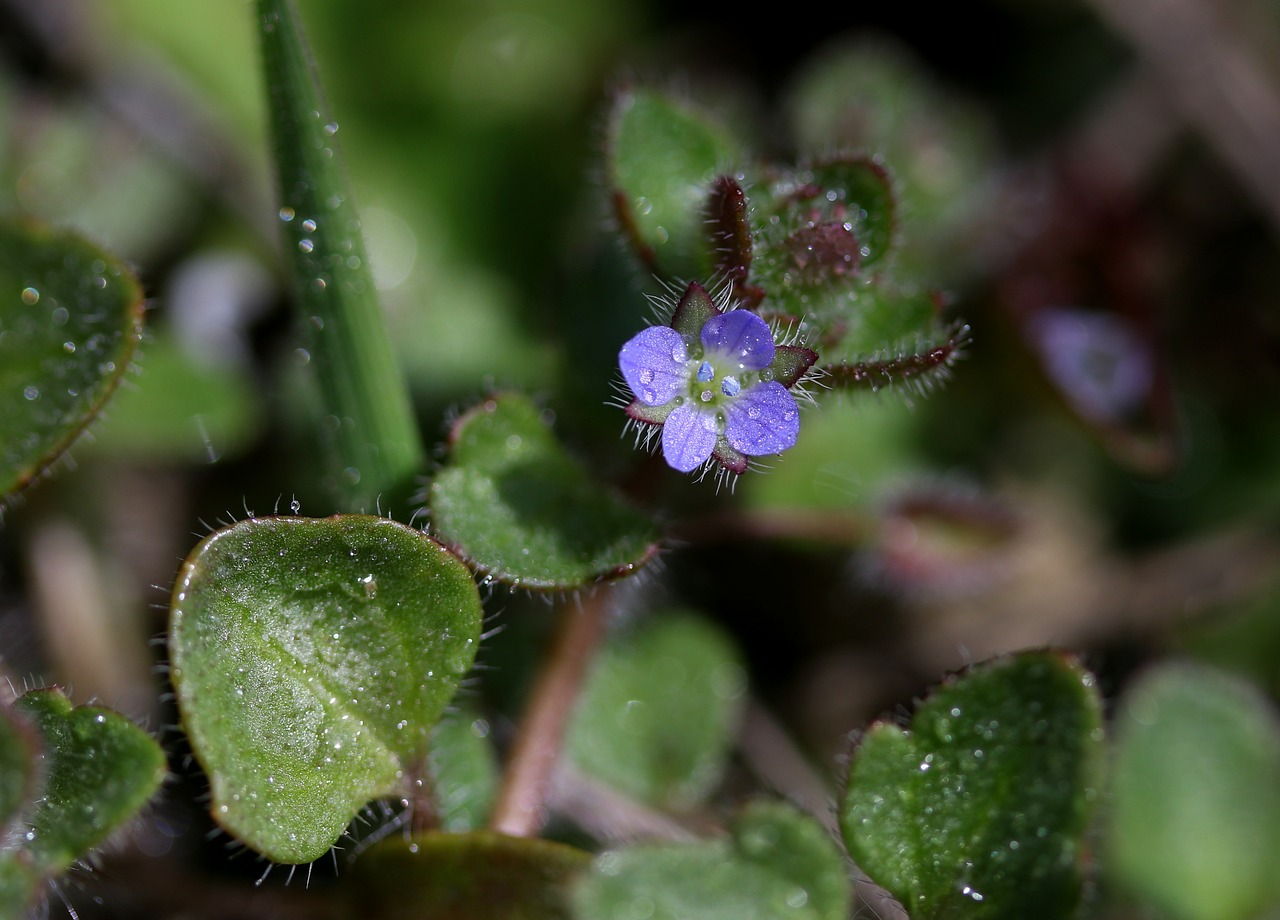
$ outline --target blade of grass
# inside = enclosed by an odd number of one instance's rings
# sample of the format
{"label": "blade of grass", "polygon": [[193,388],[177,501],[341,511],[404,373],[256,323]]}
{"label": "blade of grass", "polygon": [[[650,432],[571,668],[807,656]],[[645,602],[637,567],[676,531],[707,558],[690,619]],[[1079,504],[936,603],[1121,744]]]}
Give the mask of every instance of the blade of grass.
{"label": "blade of grass", "polygon": [[321,93],[293,0],[257,0],[259,30],[281,204],[280,213],[285,252],[293,277],[297,310],[311,333],[310,360],[325,412],[334,419],[333,479],[342,511],[372,511],[375,503],[404,502],[412,490],[414,477],[425,469],[425,454],[412,412],[405,381],[397,364],[378,301],[358,219],[334,135],[338,131]]}

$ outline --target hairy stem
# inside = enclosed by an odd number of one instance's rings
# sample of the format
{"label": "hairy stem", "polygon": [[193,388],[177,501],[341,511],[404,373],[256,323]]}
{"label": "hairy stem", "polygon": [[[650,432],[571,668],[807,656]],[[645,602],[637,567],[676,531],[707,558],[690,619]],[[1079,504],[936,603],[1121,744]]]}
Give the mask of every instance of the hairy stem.
{"label": "hairy stem", "polygon": [[515,836],[534,836],[547,820],[547,802],[551,794],[554,774],[569,721],[589,665],[604,636],[611,591],[602,587],[579,603],[566,604],[560,611],[561,620],[548,657],[531,695],[506,771],[490,825],[493,830]]}

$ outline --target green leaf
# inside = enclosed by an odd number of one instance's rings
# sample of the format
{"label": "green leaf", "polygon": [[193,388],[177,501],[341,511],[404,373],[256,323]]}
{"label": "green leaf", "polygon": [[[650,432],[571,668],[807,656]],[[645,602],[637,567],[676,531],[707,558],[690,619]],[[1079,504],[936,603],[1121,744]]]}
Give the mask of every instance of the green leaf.
{"label": "green leaf", "polygon": [[431,738],[428,766],[440,828],[446,832],[458,833],[483,827],[491,814],[500,779],[496,754],[489,739],[489,726],[485,721],[464,711],[447,714],[436,726]]}
{"label": "green leaf", "polygon": [[190,355],[174,337],[152,329],[141,361],[138,385],[124,390],[113,399],[109,415],[85,449],[92,457],[111,456],[137,462],[144,456],[150,462],[212,462],[243,452],[261,428],[265,414],[260,392],[246,369],[204,362]]}
{"label": "green leaf", "polygon": [[403,377],[398,368],[376,292],[357,214],[334,137],[339,127],[330,115],[315,77],[292,0],[258,0],[260,35],[281,200],[280,219],[299,315],[311,336],[307,349],[326,412],[334,418],[335,467],[331,479],[346,511],[363,511],[408,497],[427,464]]}
{"label": "green leaf", "polygon": [[0,840],[0,905],[22,904],[43,880],[62,873],[134,816],[160,786],[167,770],[163,751],[151,737],[118,713],[100,707],[84,706],[74,708],[62,691],[52,689],[29,692],[15,702],[13,710],[31,724],[43,743],[36,757],[40,771],[38,796],[24,779],[21,824]]}
{"label": "green leaf", "polygon": [[478,591],[467,569],[448,551],[418,531],[392,521],[366,516],[340,516],[326,519],[268,518],[246,520],[208,536],[186,560],[172,600],[170,634],[172,678],[184,727],[212,785],[214,818],[228,831],[276,862],[305,863],[325,853],[357,810],[374,797],[402,793],[424,773],[430,732],[474,660],[482,616]]}
{"label": "green leaf", "polygon": [[511,584],[538,589],[567,589],[632,574],[656,554],[657,531],[653,523],[591,477],[561,446],[529,397],[509,392],[492,397],[462,416],[451,433],[449,461],[433,480],[428,495],[433,532],[483,573]]}
{"label": "green leaf", "polygon": [[[889,388],[910,395],[924,395],[949,377],[953,366],[963,355],[968,344],[970,331],[968,325],[947,325],[934,321],[922,328],[917,335],[905,341],[885,340],[880,350],[866,356],[837,360],[820,368],[823,382],[831,388],[878,391]],[[843,350],[838,341],[834,348],[823,353],[829,360]]]}
{"label": "green leaf", "polygon": [[852,858],[878,883],[896,896],[915,920],[942,918],[1050,918],[1071,916],[1079,900],[1083,835],[1097,795],[1101,751],[1100,702],[1092,676],[1067,657],[1047,652],[1025,653],[978,666],[939,688],[918,708],[908,731],[887,723],[876,724],[866,733],[853,759],[841,815],[842,832]]}
{"label": "green leaf", "polygon": [[41,750],[36,731],[8,705],[0,705],[0,917],[18,917],[32,899],[39,886],[39,877],[28,860],[17,858],[26,829],[18,826],[18,820],[24,807],[37,797],[37,758]]}
{"label": "green leaf", "polygon": [[354,902],[353,915],[379,920],[509,920],[569,920],[568,892],[570,883],[590,864],[590,854],[565,845],[544,840],[510,837],[483,830],[467,834],[427,833],[408,840],[389,840],[377,845],[357,862],[350,891]]}
{"label": "green leaf", "polygon": [[691,844],[637,846],[601,854],[574,892],[575,917],[586,920],[614,917],[642,916],[656,920],[847,920],[852,896],[844,858],[820,823],[781,803],[757,803],[747,808],[734,827],[732,838]]}
{"label": "green leaf", "polygon": [[21,489],[57,458],[92,419],[124,375],[142,333],[143,299],[137,279],[124,265],[94,245],[74,235],[37,225],[0,220],[0,498]]}
{"label": "green leaf", "polygon": [[732,173],[735,150],[729,135],[699,112],[651,90],[637,89],[618,94],[610,120],[607,165],[618,219],[637,253],[649,268],[671,278],[695,279],[709,277],[716,258],[706,224],[711,183],[717,176]]}
{"label": "green leaf", "polygon": [[33,784],[36,776],[35,759],[39,750],[39,744],[33,730],[8,706],[0,705],[0,840],[5,839],[5,832],[24,804],[31,797]]}
{"label": "green leaf", "polygon": [[593,664],[569,728],[565,744],[568,755],[577,768],[633,798],[665,809],[686,809],[703,800],[719,784],[745,701],[745,671],[735,647],[725,634],[706,620],[679,611],[648,620],[614,635]]}
{"label": "green leaf", "polygon": [[1122,885],[1171,916],[1188,920],[1245,920],[1280,907],[1280,880],[1275,872],[1280,845],[1280,719],[1273,705],[1252,685],[1209,667],[1181,663],[1162,665],[1141,676],[1125,694],[1117,717],[1109,837],[1109,867]]}

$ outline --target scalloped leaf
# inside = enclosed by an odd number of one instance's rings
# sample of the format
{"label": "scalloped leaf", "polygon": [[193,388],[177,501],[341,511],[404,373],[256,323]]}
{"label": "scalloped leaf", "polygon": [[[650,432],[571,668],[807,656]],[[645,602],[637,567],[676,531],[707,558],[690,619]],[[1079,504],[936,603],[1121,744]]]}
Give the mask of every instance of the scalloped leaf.
{"label": "scalloped leaf", "polygon": [[1276,854],[1280,852],[1280,715],[1255,687],[1224,672],[1197,665],[1181,663],[1160,666],[1142,675],[1124,695],[1117,720],[1108,845],[1112,875],[1127,889],[1160,908],[1167,916],[1191,920],[1246,920],[1280,908],[1280,884],[1276,872]]}
{"label": "scalloped leaf", "polygon": [[748,806],[735,824],[731,838],[690,844],[636,846],[599,855],[574,892],[575,917],[585,920],[632,915],[640,907],[648,920],[847,920],[851,905],[851,892],[844,858],[820,823],[783,803],[761,802]]}
{"label": "scalloped leaf", "polygon": [[737,149],[727,133],[698,111],[651,90],[635,89],[618,94],[610,118],[607,163],[608,177],[613,190],[615,210],[623,230],[639,257],[650,269],[670,278],[708,278],[714,267],[713,244],[707,234],[706,209],[713,179],[727,173]]}
{"label": "scalloped leaf", "polygon": [[7,219],[0,222],[0,499],[23,488],[59,457],[92,419],[123,377],[141,337],[144,305],[140,286],[130,269],[104,251],[73,233]]}
{"label": "scalloped leaf", "polygon": [[429,485],[428,500],[433,532],[487,576],[518,586],[547,590],[579,588],[601,580],[631,575],[656,555],[658,534],[654,523],[599,483],[559,443],[532,400],[522,394],[509,393],[493,396],[459,418],[451,434],[449,461]]}
{"label": "scalloped leaf", "polygon": [[426,916],[436,920],[570,920],[568,893],[572,881],[590,865],[590,854],[569,846],[545,840],[511,837],[483,830],[466,834],[426,833],[407,840],[388,840],[373,847],[356,865],[351,891],[354,915],[379,920],[417,920]]}
{"label": "scalloped leaf", "polygon": [[1044,651],[1016,655],[977,666],[939,688],[919,706],[908,731],[884,721],[870,727],[854,755],[840,817],[843,835],[851,856],[876,883],[890,891],[916,920],[964,917],[1017,920],[1072,916],[1080,896],[1083,835],[1098,794],[1102,751],[1101,704],[1092,676],[1070,657]]}
{"label": "scalloped leaf", "polygon": [[186,560],[172,600],[169,638],[173,681],[184,728],[212,786],[214,818],[229,832],[274,861],[293,863],[309,862],[329,850],[358,809],[376,797],[403,793],[424,774],[430,733],[474,660],[483,616],[478,591],[468,569],[446,549],[419,531],[393,521],[367,516],[338,516],[325,519],[276,517],[244,520],[205,538]]}
{"label": "scalloped leaf", "polygon": [[722,776],[745,701],[745,669],[731,640],[710,622],[682,611],[671,611],[612,636],[592,666],[567,732],[566,753],[578,769],[631,797],[660,808],[678,810],[694,806],[714,790]]}
{"label": "scalloped leaf", "polygon": [[18,756],[29,755],[28,772],[18,789],[22,799],[17,828],[0,838],[0,908],[26,905],[46,879],[61,874],[136,815],[158,789],[166,773],[165,755],[157,742],[121,714],[97,706],[74,706],[59,689],[30,691],[15,702],[13,712],[30,725],[40,740],[39,751],[33,739],[21,740],[24,730],[6,717],[3,721],[15,727],[4,739],[6,770],[11,769],[15,743]]}

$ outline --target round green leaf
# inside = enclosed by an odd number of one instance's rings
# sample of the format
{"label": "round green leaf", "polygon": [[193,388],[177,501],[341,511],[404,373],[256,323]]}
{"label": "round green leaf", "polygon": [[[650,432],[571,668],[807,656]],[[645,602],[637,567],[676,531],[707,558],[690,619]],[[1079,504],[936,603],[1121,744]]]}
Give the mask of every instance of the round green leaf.
{"label": "round green leaf", "polygon": [[430,731],[474,661],[482,615],[478,592],[468,570],[447,550],[418,531],[392,521],[366,516],[340,516],[326,519],[280,517],[247,520],[208,536],[187,558],[172,599],[170,637],[173,681],[184,727],[212,785],[214,818],[227,830],[274,861],[308,862],[325,853],[357,810],[373,798],[400,792],[424,773]]}
{"label": "round green leaf", "polygon": [[657,553],[655,524],[598,482],[561,446],[529,397],[509,392],[491,398],[462,416],[451,433],[449,462],[432,481],[428,498],[433,532],[483,573],[511,584],[538,589],[569,589],[634,573]]}
{"label": "round green leaf", "polygon": [[726,133],[700,113],[648,89],[621,93],[615,103],[610,125],[607,163],[617,212],[622,228],[645,263],[669,277],[708,278],[714,267],[715,252],[706,223],[712,179],[730,173],[735,150]]}
{"label": "round green leaf", "polygon": [[974,668],[935,691],[918,709],[908,731],[883,722],[868,730],[852,761],[840,825],[851,856],[873,879],[896,896],[915,920],[967,917],[1004,920],[1069,917],[1079,900],[1083,833],[1097,795],[1102,744],[1100,702],[1092,677],[1070,658],[1045,651],[1005,658]]}
{"label": "round green leaf", "polygon": [[26,693],[14,706],[35,726],[43,742],[41,795],[23,817],[28,829],[18,841],[26,866],[46,876],[65,870],[137,813],[161,784],[167,770],[163,751],[151,737],[119,713],[96,706],[75,707],[57,688]]}
{"label": "round green leaf", "polygon": [[355,915],[375,920],[418,920],[427,916],[433,920],[570,920],[568,885],[590,864],[589,853],[546,840],[510,837],[490,832],[482,831],[465,834],[427,833],[408,840],[388,840],[371,849],[357,864],[351,891],[355,902]]}
{"label": "round green leaf", "polygon": [[1276,871],[1280,842],[1280,720],[1273,706],[1251,685],[1222,672],[1189,664],[1169,664],[1145,673],[1124,696],[1117,720],[1109,839],[1110,869],[1125,887],[1161,908],[1168,916],[1196,920],[1245,920],[1280,907],[1280,883]]}
{"label": "round green leaf", "polygon": [[143,299],[137,280],[123,264],[79,236],[34,225],[0,220],[0,498],[22,488],[50,464],[70,445],[118,384],[142,334]]}
{"label": "round green leaf", "polygon": [[847,920],[852,899],[845,861],[820,823],[781,803],[756,803],[747,809],[736,824],[731,838],[692,844],[638,846],[601,854],[574,890],[574,916],[580,920],[638,916],[653,920]]}
{"label": "round green leaf", "polygon": [[683,613],[645,621],[637,627],[614,635],[593,664],[567,733],[566,751],[577,768],[629,796],[661,808],[682,809],[693,806],[712,792],[721,778],[745,699],[745,672],[736,649],[724,633],[706,621]]}

